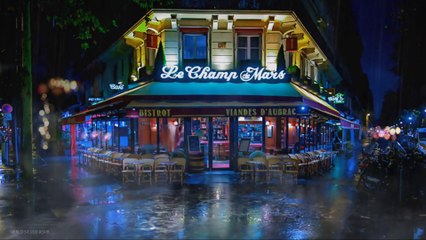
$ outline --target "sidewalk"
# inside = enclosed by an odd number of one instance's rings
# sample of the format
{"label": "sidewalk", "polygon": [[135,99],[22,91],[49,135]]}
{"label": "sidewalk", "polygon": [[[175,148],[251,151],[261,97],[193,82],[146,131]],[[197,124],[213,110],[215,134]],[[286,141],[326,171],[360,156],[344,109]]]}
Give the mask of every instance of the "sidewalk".
{"label": "sidewalk", "polygon": [[41,238],[56,239],[60,238],[85,239],[105,238],[122,239],[171,239],[198,239],[202,238],[229,239],[311,239],[315,238],[330,239],[355,238],[411,238],[416,229],[426,225],[426,220],[421,217],[423,213],[394,207],[390,202],[380,202],[376,199],[359,195],[353,184],[353,175],[357,169],[356,149],[353,154],[340,154],[332,170],[322,176],[280,183],[276,180],[269,183],[261,180],[256,182],[240,181],[239,174],[230,171],[222,172],[207,172],[200,174],[188,174],[184,184],[160,182],[153,184],[145,183],[141,185],[121,183],[121,179],[110,178],[102,174],[76,166],[77,159],[64,157],[51,158],[47,159],[47,166],[39,168],[37,176],[32,186],[24,186],[12,183],[0,185],[0,219],[8,222],[0,231],[0,238]]}

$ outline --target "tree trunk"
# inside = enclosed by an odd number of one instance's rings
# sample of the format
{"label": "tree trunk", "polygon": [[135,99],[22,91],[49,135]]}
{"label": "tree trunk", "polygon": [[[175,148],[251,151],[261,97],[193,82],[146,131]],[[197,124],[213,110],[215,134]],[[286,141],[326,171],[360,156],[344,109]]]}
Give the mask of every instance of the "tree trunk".
{"label": "tree trunk", "polygon": [[30,18],[31,10],[30,0],[24,0],[24,7],[23,28],[22,55],[22,68],[23,76],[22,74],[23,86],[21,95],[22,97],[22,108],[23,112],[22,127],[23,141],[21,146],[22,158],[22,165],[24,177],[28,179],[32,178],[33,174],[32,151],[32,140],[33,136],[32,115],[33,110],[32,109],[32,61],[31,38],[31,22]]}

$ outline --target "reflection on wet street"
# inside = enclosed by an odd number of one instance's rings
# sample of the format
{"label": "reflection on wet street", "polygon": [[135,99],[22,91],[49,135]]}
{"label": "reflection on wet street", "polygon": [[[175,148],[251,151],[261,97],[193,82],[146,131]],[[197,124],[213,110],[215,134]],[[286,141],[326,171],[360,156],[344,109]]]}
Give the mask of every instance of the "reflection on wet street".
{"label": "reflection on wet street", "polygon": [[353,175],[357,169],[356,153],[345,155],[339,155],[335,162],[336,166],[328,173],[308,179],[293,180],[288,177],[281,183],[276,179],[269,183],[260,179],[256,182],[240,181],[238,174],[231,172],[214,172],[187,176],[184,185],[161,182],[152,185],[146,183],[139,186],[135,184],[122,184],[120,179],[113,179],[76,166],[75,159],[65,158],[52,158],[45,167],[38,170],[36,182],[28,184],[24,183],[6,182],[0,185],[0,238],[112,238],[116,239],[133,238],[163,239],[202,238],[242,239],[275,238],[292,239],[333,238],[339,239],[346,238],[425,238],[426,212],[421,204],[401,204],[391,196],[382,197],[369,195],[358,192],[354,184]]}

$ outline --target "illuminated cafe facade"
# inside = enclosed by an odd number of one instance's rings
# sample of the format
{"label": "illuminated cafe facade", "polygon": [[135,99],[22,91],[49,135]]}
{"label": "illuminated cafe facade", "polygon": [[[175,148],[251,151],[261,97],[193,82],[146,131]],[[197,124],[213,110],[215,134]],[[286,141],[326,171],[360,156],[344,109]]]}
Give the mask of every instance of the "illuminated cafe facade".
{"label": "illuminated cafe facade", "polygon": [[87,100],[92,104],[84,111],[62,119],[63,126],[70,130],[72,153],[77,145],[84,148],[96,147],[126,152],[158,152],[193,151],[188,144],[188,136],[198,136],[199,141],[198,150],[204,154],[205,168],[209,170],[222,169],[236,170],[238,156],[245,153],[238,152],[241,139],[250,139],[249,152],[258,150],[271,154],[282,154],[330,147],[337,130],[336,124],[345,129],[356,129],[360,125],[342,118],[332,101],[345,99],[331,93],[335,83],[329,80],[324,67],[333,68],[323,52],[297,17],[293,11],[239,10],[201,10],[153,9],[123,35],[116,43],[89,66],[84,87]]}

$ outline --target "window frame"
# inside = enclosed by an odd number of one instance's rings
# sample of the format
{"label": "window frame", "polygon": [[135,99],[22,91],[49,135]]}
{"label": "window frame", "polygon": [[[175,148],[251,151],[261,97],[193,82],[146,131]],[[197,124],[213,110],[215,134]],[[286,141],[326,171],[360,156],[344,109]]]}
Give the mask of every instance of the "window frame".
{"label": "window frame", "polygon": [[[237,34],[236,38],[236,59],[238,62],[241,61],[247,61],[259,60],[259,62],[262,62],[262,34]],[[251,50],[256,48],[251,46],[251,39],[256,37],[259,39],[258,50],[258,54],[259,58],[257,59],[252,59],[251,56]],[[239,59],[239,55],[238,53],[240,49],[244,49],[246,50],[247,58],[243,59]],[[246,47],[240,47],[238,44],[239,38],[242,37],[246,38],[246,43],[247,43]]]}
{"label": "window frame", "polygon": [[[194,32],[182,32],[181,36],[182,42],[181,47],[182,45],[181,57],[182,63],[185,63],[185,61],[201,61],[205,60],[206,64],[208,64],[209,53],[208,52],[208,33],[206,32],[198,32],[200,33]],[[185,55],[185,35],[190,36],[197,36],[201,37],[201,36],[205,37],[205,57],[203,58],[186,58]],[[196,44],[193,44],[194,49],[196,50],[198,49]]]}

